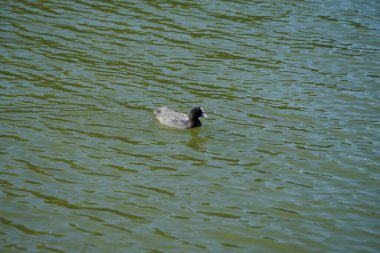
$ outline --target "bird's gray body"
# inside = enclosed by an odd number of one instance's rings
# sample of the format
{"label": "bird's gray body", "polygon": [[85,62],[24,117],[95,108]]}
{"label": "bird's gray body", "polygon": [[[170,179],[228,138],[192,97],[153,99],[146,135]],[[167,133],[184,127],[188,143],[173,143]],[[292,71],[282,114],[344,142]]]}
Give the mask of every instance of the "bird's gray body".
{"label": "bird's gray body", "polygon": [[189,119],[188,115],[174,111],[169,108],[165,106],[161,107],[160,107],[156,110],[155,111],[156,117],[160,122],[161,124],[177,128],[188,128],[187,123]]}

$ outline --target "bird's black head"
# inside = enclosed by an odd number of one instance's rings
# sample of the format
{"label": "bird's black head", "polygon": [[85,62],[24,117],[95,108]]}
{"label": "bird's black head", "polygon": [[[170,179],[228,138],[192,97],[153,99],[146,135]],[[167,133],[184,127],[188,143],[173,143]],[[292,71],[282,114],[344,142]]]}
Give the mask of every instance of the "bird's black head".
{"label": "bird's black head", "polygon": [[190,128],[197,127],[202,125],[199,119],[200,117],[204,117],[207,118],[207,116],[202,108],[203,107],[195,107],[190,110],[189,117],[188,127]]}

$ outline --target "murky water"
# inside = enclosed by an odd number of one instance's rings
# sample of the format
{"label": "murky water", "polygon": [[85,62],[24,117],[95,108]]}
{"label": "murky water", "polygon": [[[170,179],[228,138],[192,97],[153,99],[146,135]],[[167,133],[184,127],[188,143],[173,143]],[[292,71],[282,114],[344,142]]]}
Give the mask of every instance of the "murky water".
{"label": "murky water", "polygon": [[[380,157],[379,115],[380,1],[172,1],[4,1],[0,3],[1,88],[0,93],[0,252],[371,252],[378,252],[380,235]],[[194,105],[203,105],[209,117],[199,129],[181,130],[162,127],[154,119],[153,110],[162,104],[185,113]]]}

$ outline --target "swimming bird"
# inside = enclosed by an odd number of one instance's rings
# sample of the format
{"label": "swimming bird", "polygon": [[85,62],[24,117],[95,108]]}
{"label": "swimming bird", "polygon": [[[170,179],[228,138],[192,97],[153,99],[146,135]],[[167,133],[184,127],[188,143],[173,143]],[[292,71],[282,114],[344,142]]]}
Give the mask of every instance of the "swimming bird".
{"label": "swimming bird", "polygon": [[185,113],[180,113],[172,110],[166,106],[163,106],[154,111],[156,115],[156,117],[160,122],[161,124],[172,127],[185,129],[188,128],[200,127],[202,125],[200,120],[198,118],[203,117],[207,118],[207,116],[204,111],[202,107],[195,107],[190,110],[189,115],[183,114]]}

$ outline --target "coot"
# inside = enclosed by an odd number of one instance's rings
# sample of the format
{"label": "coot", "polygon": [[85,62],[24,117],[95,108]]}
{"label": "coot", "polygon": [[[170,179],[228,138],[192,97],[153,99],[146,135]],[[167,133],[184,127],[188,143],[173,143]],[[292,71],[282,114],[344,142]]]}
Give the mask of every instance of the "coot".
{"label": "coot", "polygon": [[202,107],[195,107],[190,110],[189,115],[187,115],[183,113],[176,112],[172,110],[165,106],[163,106],[154,111],[156,115],[156,117],[160,122],[161,124],[172,127],[179,128],[184,128],[182,129],[198,127],[202,125],[200,120],[198,118],[203,117],[207,118],[207,116],[204,111]]}

